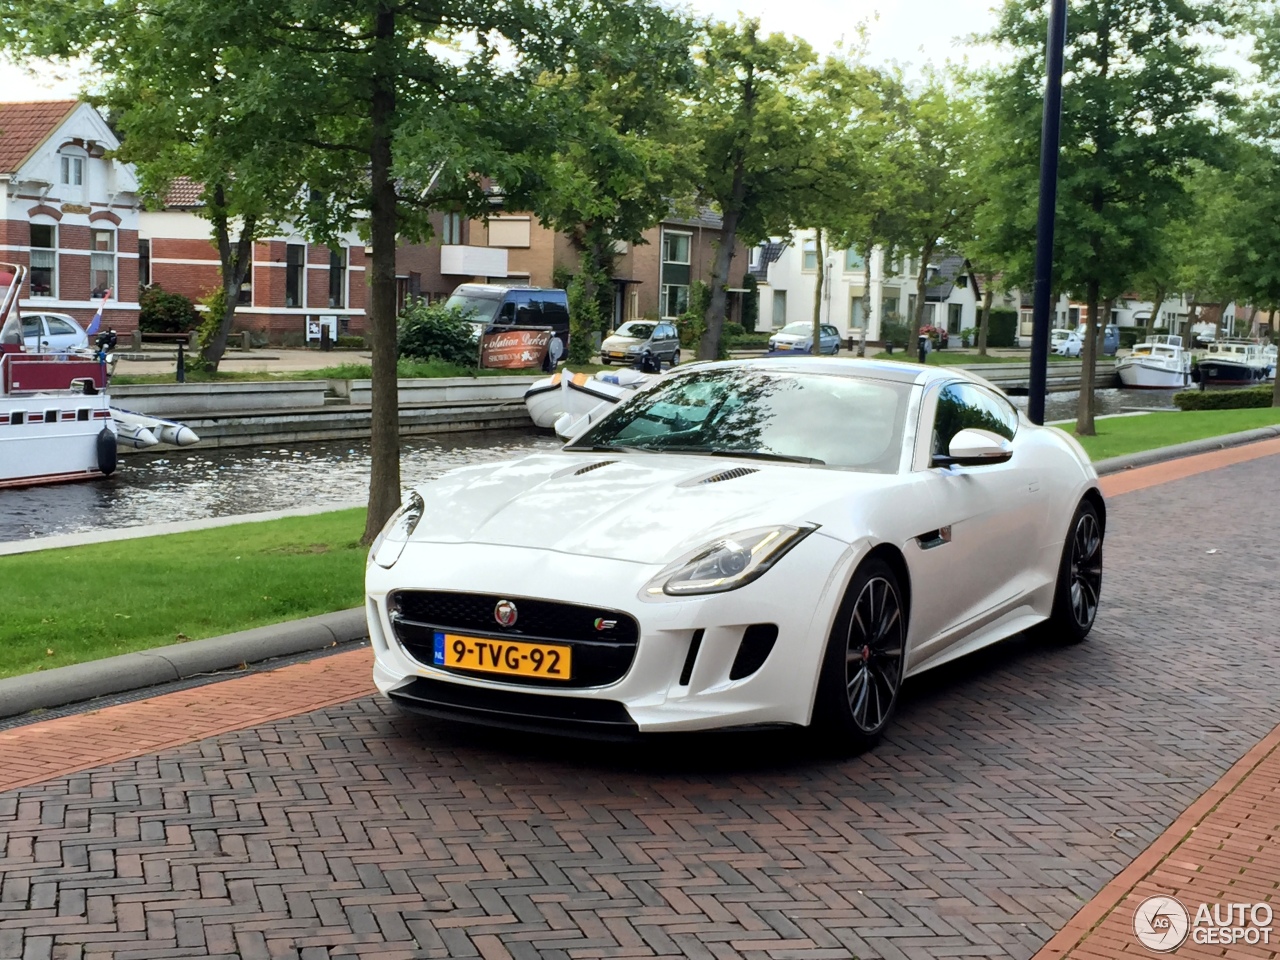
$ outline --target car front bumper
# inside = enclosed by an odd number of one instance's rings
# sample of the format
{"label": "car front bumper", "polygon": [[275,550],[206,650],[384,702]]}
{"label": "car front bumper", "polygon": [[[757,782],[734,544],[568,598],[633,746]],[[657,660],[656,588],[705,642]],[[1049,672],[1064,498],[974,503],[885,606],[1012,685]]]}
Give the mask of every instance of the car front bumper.
{"label": "car front bumper", "polygon": [[[849,546],[817,533],[806,538],[758,580],[728,593],[650,601],[638,599],[642,588],[661,567],[536,549],[472,544],[408,544],[394,568],[368,567],[367,612],[375,658],[374,679],[379,690],[408,710],[497,725],[602,735],[699,730],[759,725],[808,723],[822,655],[852,556]],[[456,672],[415,658],[398,637],[387,599],[393,592],[410,590],[443,591],[505,598],[520,604],[522,598],[615,610],[632,616],[639,627],[633,660],[619,680],[594,687],[552,686]],[[761,665],[741,676],[744,642],[752,625],[776,625],[777,635]],[[518,634],[506,634],[495,622],[488,636],[526,639]],[[762,627],[753,630],[758,651]]]}

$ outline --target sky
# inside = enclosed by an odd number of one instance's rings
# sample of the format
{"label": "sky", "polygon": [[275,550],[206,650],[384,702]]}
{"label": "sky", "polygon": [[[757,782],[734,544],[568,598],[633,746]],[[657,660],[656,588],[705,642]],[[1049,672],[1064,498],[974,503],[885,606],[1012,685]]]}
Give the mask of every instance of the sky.
{"label": "sky", "polygon": [[[821,53],[829,52],[839,41],[853,42],[860,23],[867,23],[870,59],[874,62],[894,61],[916,69],[928,62],[940,66],[947,60],[958,61],[968,58],[974,64],[985,62],[990,53],[963,44],[965,35],[984,31],[994,23],[992,0],[686,0],[693,12],[726,20],[736,20],[738,13],[759,18],[765,31],[793,33],[804,38]],[[35,65],[34,73],[0,58],[0,101],[74,97],[82,86],[76,76],[56,76],[61,71],[44,64]]]}

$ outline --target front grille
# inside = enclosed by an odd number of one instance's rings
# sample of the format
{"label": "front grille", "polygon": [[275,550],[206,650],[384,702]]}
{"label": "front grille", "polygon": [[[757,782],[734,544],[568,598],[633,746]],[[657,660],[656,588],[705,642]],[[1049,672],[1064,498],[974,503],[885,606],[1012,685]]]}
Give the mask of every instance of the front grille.
{"label": "front grille", "polygon": [[[564,687],[594,687],[616,682],[627,672],[634,658],[640,628],[634,618],[620,611],[559,602],[493,595],[435,591],[397,591],[389,597],[391,620],[398,641],[411,656],[425,664],[433,664],[435,631],[454,632],[477,637],[567,644],[572,647],[573,673],[566,681],[445,668],[452,672],[506,683]],[[501,600],[511,600],[518,610],[516,622],[509,628],[500,626],[493,613]]]}

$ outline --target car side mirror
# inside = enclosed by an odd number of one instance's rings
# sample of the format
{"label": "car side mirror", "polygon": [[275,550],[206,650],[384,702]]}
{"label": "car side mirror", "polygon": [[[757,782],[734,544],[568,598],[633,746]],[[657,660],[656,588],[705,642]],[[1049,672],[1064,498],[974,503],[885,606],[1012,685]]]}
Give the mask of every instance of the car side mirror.
{"label": "car side mirror", "polygon": [[948,455],[934,454],[932,458],[932,466],[939,467],[960,466],[977,466],[1005,462],[1011,459],[1013,452],[1008,440],[991,431],[975,428],[960,430],[951,440],[948,450]]}

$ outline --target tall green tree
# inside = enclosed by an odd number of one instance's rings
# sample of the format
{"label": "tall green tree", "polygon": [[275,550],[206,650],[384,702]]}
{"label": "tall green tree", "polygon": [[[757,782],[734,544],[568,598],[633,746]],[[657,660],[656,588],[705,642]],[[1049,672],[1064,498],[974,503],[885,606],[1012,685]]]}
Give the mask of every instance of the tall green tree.
{"label": "tall green tree", "polygon": [[758,20],[743,19],[733,25],[712,22],[697,56],[697,83],[689,112],[691,137],[696,137],[696,179],[700,198],[715,205],[724,220],[712,270],[711,295],[697,356],[704,360],[718,357],[734,248],[739,239],[750,245],[771,235],[788,234],[801,217],[808,191],[819,181],[821,164],[817,161],[811,109],[803,94],[805,74],[818,68],[812,49],[802,41],[779,34],[762,35]]}
{"label": "tall green tree", "polygon": [[[1192,0],[1171,5],[1161,0],[1073,0],[1068,5],[1054,276],[1054,287],[1083,294],[1092,331],[1100,335],[1108,318],[1101,316],[1104,302],[1121,294],[1152,256],[1151,237],[1165,226],[1185,193],[1185,175],[1194,159],[1212,159],[1226,69],[1215,63],[1205,41],[1229,19],[1226,10],[1212,0]],[[1011,217],[1017,224],[1034,224],[1045,55],[1046,10],[1033,0],[1008,0],[992,38],[1014,54],[1014,62],[988,82],[988,114],[1004,133],[1000,191],[1016,208]],[[1094,367],[1099,336],[1085,339],[1077,433],[1094,434]],[[1009,236],[1031,250],[1034,234],[1026,233],[1020,237]]]}

